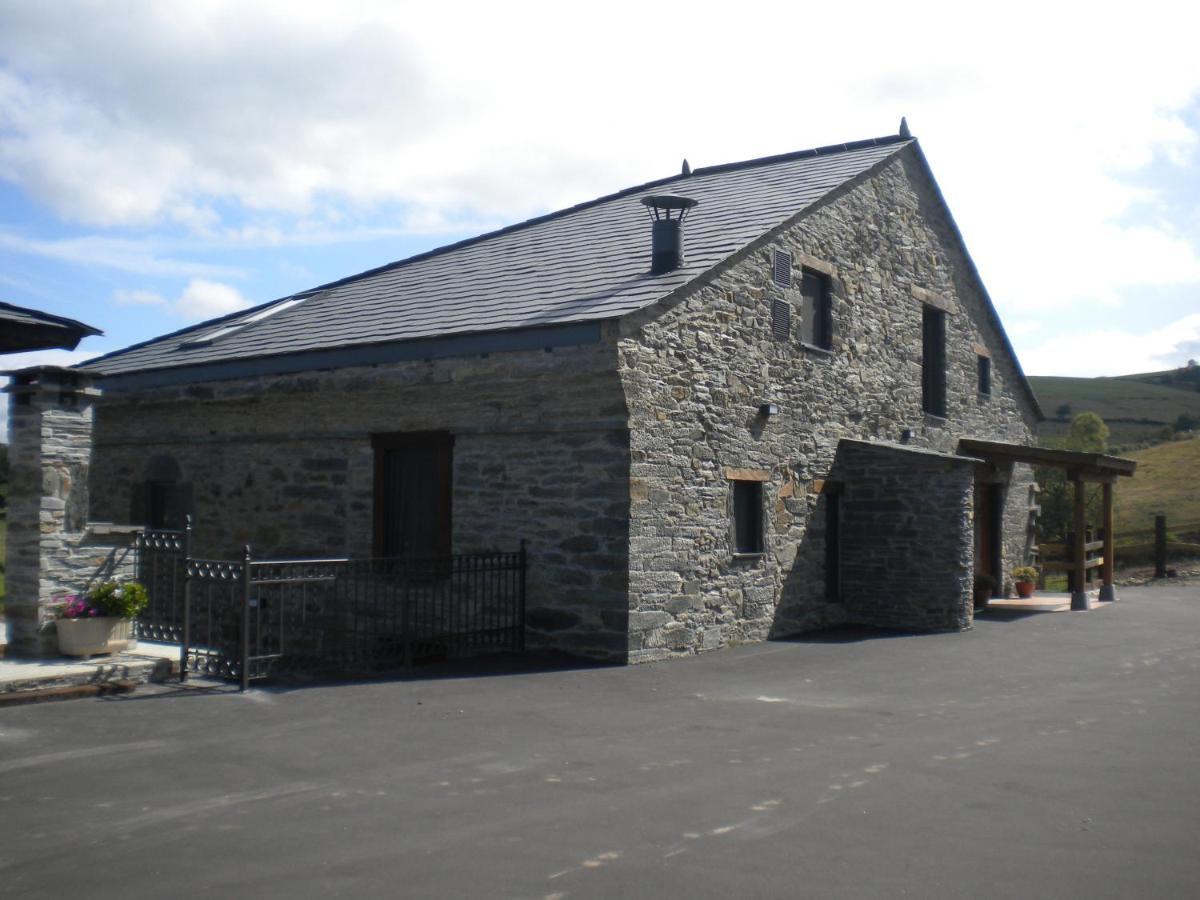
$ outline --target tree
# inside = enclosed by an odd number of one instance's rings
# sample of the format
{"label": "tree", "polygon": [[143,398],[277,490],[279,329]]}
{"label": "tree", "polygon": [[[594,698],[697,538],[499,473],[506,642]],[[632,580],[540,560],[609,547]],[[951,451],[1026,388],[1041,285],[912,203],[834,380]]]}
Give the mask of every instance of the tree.
{"label": "tree", "polygon": [[[1038,538],[1040,543],[1064,543],[1073,527],[1074,485],[1067,480],[1066,473],[1061,467],[1039,467],[1035,473],[1040,487],[1039,502],[1041,509],[1038,519]],[[1100,416],[1091,412],[1083,412],[1073,418],[1063,445],[1063,449],[1092,453],[1104,453],[1107,448],[1109,429]],[[1099,491],[1089,485],[1087,503],[1089,521],[1095,523],[1099,505]]]}
{"label": "tree", "polygon": [[1071,414],[1072,408],[1069,403],[1065,403],[1058,406],[1056,410],[1056,418],[1064,420],[1069,419]]}
{"label": "tree", "polygon": [[1101,417],[1092,412],[1084,412],[1075,416],[1069,428],[1065,447],[1070,450],[1093,453],[1104,453],[1107,449],[1110,431]]}
{"label": "tree", "polygon": [[1198,424],[1200,424],[1196,418],[1186,413],[1181,413],[1177,418],[1173,428],[1176,433],[1189,432],[1195,430]]}

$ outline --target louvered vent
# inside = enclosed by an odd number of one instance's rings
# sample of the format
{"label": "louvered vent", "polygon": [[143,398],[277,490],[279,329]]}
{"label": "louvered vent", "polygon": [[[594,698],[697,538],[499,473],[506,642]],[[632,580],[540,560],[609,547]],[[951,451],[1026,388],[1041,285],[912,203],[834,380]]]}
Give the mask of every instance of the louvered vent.
{"label": "louvered vent", "polygon": [[785,288],[790,288],[792,283],[792,256],[790,252],[775,249],[773,261],[773,281],[778,285]]}
{"label": "louvered vent", "polygon": [[791,308],[787,302],[776,298],[772,303],[772,337],[776,340],[785,341],[790,338],[790,330]]}

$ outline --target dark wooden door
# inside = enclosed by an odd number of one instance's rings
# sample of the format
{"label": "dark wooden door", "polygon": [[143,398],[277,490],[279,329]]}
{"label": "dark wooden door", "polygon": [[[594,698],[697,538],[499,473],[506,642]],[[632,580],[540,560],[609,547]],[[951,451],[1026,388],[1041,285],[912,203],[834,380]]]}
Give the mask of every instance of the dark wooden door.
{"label": "dark wooden door", "polygon": [[1003,577],[1000,568],[1004,485],[998,484],[976,483],[975,535],[976,573],[991,576],[995,581],[997,592],[1003,583]]}
{"label": "dark wooden door", "polygon": [[376,435],[373,440],[375,456],[374,515],[374,551],[377,556],[392,557],[426,558],[449,556],[451,551],[452,435],[443,432]]}

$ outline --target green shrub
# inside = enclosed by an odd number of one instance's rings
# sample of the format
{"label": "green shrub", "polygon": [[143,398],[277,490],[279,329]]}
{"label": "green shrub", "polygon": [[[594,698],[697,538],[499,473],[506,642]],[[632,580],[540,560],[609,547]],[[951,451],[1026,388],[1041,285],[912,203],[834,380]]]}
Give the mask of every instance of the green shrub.
{"label": "green shrub", "polygon": [[120,582],[114,581],[104,583],[93,588],[88,594],[88,600],[106,616],[125,618],[135,618],[147,608],[149,602],[148,593],[143,585],[134,581]]}

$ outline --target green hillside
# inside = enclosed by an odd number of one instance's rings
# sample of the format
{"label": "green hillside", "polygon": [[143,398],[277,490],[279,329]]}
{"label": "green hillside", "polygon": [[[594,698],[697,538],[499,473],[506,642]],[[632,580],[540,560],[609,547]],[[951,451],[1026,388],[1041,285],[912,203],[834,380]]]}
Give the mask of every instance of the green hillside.
{"label": "green hillside", "polygon": [[1174,369],[1147,373],[1143,373],[1121,376],[1116,376],[1121,380],[1131,380],[1165,387],[1176,390],[1195,392],[1200,392],[1200,365],[1196,365],[1194,359],[1191,364]]}
{"label": "green hillside", "polygon": [[[1047,418],[1039,428],[1039,439],[1044,441],[1065,435],[1072,416],[1085,411],[1094,412],[1104,420],[1111,430],[1110,447],[1116,449],[1161,441],[1164,435],[1163,428],[1174,426],[1182,415],[1200,421],[1200,393],[1142,380],[1155,377],[1163,373],[1149,373],[1143,376],[1088,378],[1048,376],[1030,376],[1029,381]],[[1059,413],[1064,406],[1071,410],[1064,416]]]}
{"label": "green hillside", "polygon": [[1120,478],[1115,495],[1115,511],[1117,519],[1117,533],[1153,529],[1155,514],[1166,514],[1169,529],[1185,524],[1200,523],[1200,438],[1166,443],[1127,454],[1140,463],[1133,479]]}

